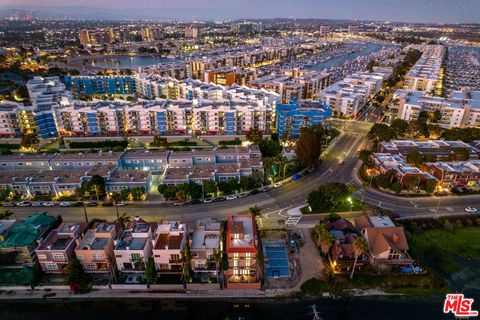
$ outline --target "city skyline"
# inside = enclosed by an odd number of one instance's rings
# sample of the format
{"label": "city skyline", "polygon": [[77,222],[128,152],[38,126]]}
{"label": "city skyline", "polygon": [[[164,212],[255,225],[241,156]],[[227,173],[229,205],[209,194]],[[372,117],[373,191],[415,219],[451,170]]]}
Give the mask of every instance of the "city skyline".
{"label": "city skyline", "polygon": [[[224,1],[210,0],[192,1],[188,0],[176,1],[167,0],[159,2],[151,0],[138,0],[133,7],[130,1],[115,1],[115,9],[111,10],[114,3],[110,0],[93,1],[89,0],[75,1],[46,0],[40,5],[31,0],[4,0],[1,9],[15,9],[46,10],[50,13],[63,15],[76,18],[81,17],[121,19],[164,19],[168,18],[185,20],[204,19],[277,18],[347,19],[412,22],[445,23],[473,23],[480,20],[480,3],[472,0],[464,0],[452,2],[448,0],[433,1],[395,1],[391,0],[383,1],[374,0],[356,1],[350,0],[339,3],[331,0],[318,2],[311,0],[292,1],[288,0],[275,1],[269,0],[258,2],[247,0],[240,3],[230,0]],[[67,8],[76,7],[80,9],[73,14]],[[98,12],[87,13],[94,7]],[[86,13],[82,12],[81,7],[85,9]]]}

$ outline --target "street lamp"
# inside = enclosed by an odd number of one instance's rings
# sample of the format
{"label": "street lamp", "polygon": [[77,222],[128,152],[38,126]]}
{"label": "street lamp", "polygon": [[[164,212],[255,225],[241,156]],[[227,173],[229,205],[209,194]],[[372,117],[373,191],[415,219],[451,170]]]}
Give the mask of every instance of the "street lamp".
{"label": "street lamp", "polygon": [[350,211],[351,213],[352,209],[353,202],[351,197],[348,197],[347,200],[350,204]]}

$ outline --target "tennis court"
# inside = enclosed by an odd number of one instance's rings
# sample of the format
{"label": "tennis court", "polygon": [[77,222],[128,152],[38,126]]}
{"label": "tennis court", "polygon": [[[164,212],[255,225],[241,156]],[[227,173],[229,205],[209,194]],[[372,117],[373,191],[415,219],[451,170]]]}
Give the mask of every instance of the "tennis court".
{"label": "tennis court", "polygon": [[265,273],[267,278],[288,277],[290,276],[290,272],[289,263],[285,247],[285,243],[279,243],[277,244],[271,243],[264,245],[265,263]]}

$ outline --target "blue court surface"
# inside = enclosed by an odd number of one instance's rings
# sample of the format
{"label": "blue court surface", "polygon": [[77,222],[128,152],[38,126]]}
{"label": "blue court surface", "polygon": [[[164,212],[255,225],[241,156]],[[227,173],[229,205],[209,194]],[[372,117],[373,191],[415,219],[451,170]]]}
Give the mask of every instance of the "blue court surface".
{"label": "blue court surface", "polygon": [[287,254],[285,250],[285,245],[265,245],[264,248],[264,252],[266,259],[265,264],[266,262],[265,273],[267,278],[286,277],[290,276],[289,264]]}

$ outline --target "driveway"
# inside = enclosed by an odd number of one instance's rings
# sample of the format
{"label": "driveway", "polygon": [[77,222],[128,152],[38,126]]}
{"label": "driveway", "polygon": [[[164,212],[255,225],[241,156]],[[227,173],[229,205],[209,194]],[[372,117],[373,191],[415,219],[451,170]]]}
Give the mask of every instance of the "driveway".
{"label": "driveway", "polygon": [[300,257],[301,273],[300,278],[296,285],[290,291],[299,291],[302,284],[306,281],[310,279],[315,277],[319,277],[323,268],[323,262],[318,250],[315,245],[310,234],[312,229],[302,229],[303,234],[305,242],[300,251]]}

